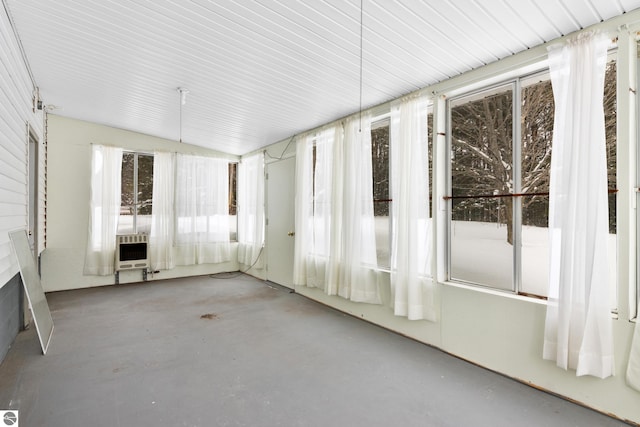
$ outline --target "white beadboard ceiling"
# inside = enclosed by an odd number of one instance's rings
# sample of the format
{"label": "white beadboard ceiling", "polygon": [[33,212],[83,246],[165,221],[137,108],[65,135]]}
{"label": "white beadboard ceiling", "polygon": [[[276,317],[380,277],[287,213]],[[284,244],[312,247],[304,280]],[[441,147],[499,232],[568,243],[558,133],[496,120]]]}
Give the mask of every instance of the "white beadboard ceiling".
{"label": "white beadboard ceiling", "polygon": [[[182,115],[182,141],[237,155],[243,154],[358,111],[360,102],[360,0],[3,0],[11,14],[45,105],[58,107],[53,113],[175,140],[180,136],[180,97],[177,87],[189,89]],[[640,0],[363,0],[363,107],[373,106],[639,7]]]}

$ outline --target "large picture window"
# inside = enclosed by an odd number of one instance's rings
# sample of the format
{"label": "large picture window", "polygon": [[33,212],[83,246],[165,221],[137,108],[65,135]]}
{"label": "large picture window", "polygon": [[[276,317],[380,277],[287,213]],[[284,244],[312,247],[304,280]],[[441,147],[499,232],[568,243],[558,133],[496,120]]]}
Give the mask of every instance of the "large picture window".
{"label": "large picture window", "polygon": [[[516,292],[520,294],[545,298],[548,292],[549,256],[548,229],[549,193],[549,178],[554,111],[553,89],[547,73],[540,73],[493,88],[449,100],[450,146],[449,280]],[[616,64],[613,60],[607,65],[603,98],[605,114],[606,143],[609,183],[609,242],[611,297],[613,308],[617,307],[616,279]]]}

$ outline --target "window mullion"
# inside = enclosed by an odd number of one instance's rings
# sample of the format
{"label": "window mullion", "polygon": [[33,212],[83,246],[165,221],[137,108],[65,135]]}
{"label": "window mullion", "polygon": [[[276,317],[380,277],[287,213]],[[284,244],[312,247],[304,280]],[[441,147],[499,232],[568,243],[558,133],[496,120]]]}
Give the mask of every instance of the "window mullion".
{"label": "window mullion", "polygon": [[[446,141],[446,159],[445,163],[446,167],[446,194],[453,194],[452,167],[453,154],[452,137],[452,118],[451,112],[452,108],[451,104],[451,100],[446,100],[446,110],[445,125],[446,133],[445,137]],[[452,245],[451,241],[452,229],[452,216],[453,200],[449,199],[445,201],[438,199],[438,203],[446,202],[446,219],[447,229],[445,245],[446,251],[446,280],[452,280]],[[435,131],[440,131],[437,127]]]}
{"label": "window mullion", "polygon": [[[514,82],[513,107],[512,105],[513,116],[512,127],[513,125],[512,152],[513,159],[512,166],[513,192],[518,194],[522,193],[522,189],[521,176],[522,172],[521,161],[521,152],[522,148],[521,139],[521,113],[522,99],[521,82],[519,78]],[[522,264],[521,259],[522,237],[522,197],[514,197],[512,205],[513,213],[513,219],[512,223],[513,231],[513,286],[516,293],[520,293],[522,286]]]}

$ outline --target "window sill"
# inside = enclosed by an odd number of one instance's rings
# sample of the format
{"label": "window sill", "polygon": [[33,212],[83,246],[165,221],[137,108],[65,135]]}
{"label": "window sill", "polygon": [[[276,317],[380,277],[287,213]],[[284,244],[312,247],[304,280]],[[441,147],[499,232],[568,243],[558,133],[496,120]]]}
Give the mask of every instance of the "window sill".
{"label": "window sill", "polygon": [[482,293],[492,295],[523,301],[534,303],[547,306],[547,300],[535,297],[529,296],[519,295],[511,291],[501,290],[489,288],[456,282],[450,281],[438,282],[447,286],[449,286],[464,289]]}
{"label": "window sill", "polygon": [[[529,296],[517,294],[511,291],[506,291],[465,284],[457,282],[447,281],[442,282],[437,282],[443,285],[448,286],[469,290],[486,294],[528,302],[547,306],[547,300],[536,296]],[[612,311],[611,314],[612,319],[617,320],[619,319],[619,315],[616,311]],[[632,322],[636,322],[637,318],[629,320]]]}

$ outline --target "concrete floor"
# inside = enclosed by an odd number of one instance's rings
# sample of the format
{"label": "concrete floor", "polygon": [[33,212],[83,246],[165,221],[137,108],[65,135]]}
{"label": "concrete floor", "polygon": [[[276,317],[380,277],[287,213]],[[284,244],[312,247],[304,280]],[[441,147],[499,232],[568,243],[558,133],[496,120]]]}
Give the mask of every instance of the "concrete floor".
{"label": "concrete floor", "polygon": [[224,280],[202,277],[63,292],[47,295],[56,328],[47,355],[42,357],[34,328],[20,334],[0,368],[0,409],[19,409],[20,427],[129,426],[503,426],[624,426],[621,422],[472,365],[441,352],[313,302],[283,289],[247,276]]}

